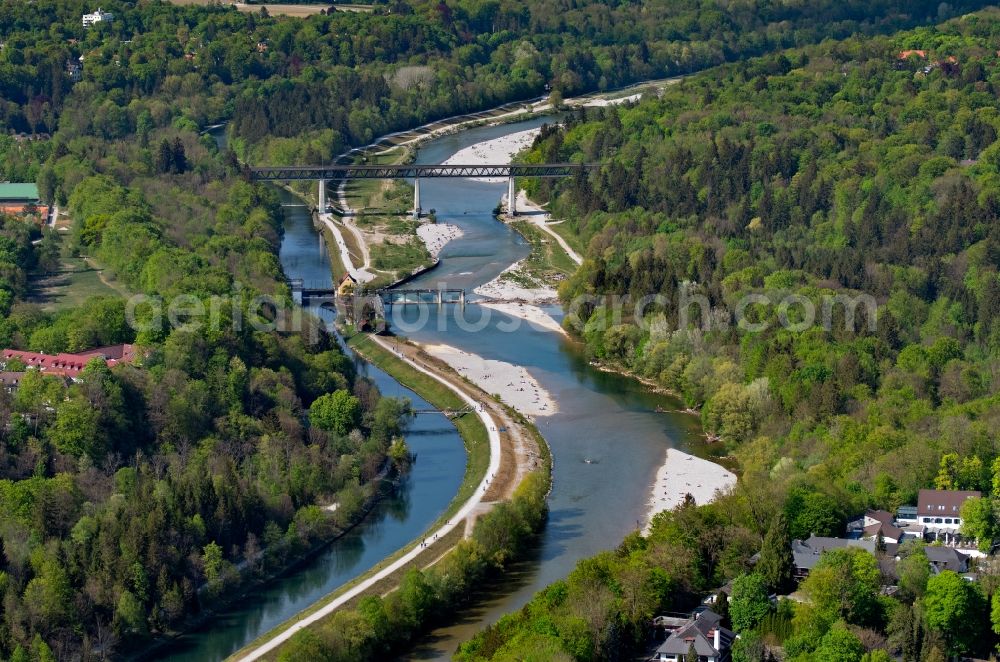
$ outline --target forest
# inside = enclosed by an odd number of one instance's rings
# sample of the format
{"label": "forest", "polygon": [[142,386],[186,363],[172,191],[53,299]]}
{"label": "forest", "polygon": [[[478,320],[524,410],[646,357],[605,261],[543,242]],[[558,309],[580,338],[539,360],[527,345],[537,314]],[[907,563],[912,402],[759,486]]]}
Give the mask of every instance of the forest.
{"label": "forest", "polygon": [[[14,392],[0,391],[0,657],[21,660],[104,657],[137,649],[233,595],[239,576],[264,577],[334,535],[362,511],[382,468],[395,459],[407,405],[381,397],[317,325],[261,331],[229,322],[252,316],[244,303],[259,294],[289,301],[277,256],[282,216],[274,191],[245,181],[239,161],[321,163],[384,132],[501,102],[613,88],[642,78],[671,76],[848,34],[881,34],[961,15],[984,1],[738,3],[514,1],[394,2],[371,14],[342,12],[293,20],[213,6],[102,2],[115,19],[83,28],[80,15],[95,8],[82,0],[0,1],[0,178],[37,182],[42,198],[69,211],[74,227],[64,238],[5,218],[0,225],[0,338],[5,347],[52,353],[134,342],[140,359],[110,368],[97,360],[71,382],[30,372]],[[603,117],[584,117],[538,146],[576,159],[585,149],[623,164],[646,141],[648,168],[662,167],[662,150],[690,149],[689,187],[661,189],[652,175],[616,189],[622,170],[610,166],[594,184],[560,192],[559,203],[579,216],[578,233],[591,244],[593,258],[567,288],[606,290],[635,281],[631,258],[675,266],[671,251],[691,251],[690,274],[715,298],[725,287],[753,287],[766,273],[791,287],[815,285],[804,266],[859,258],[836,244],[818,255],[803,248],[813,238],[791,222],[816,217],[825,241],[868,241],[899,228],[883,212],[901,203],[897,172],[883,172],[884,182],[835,188],[840,166],[862,177],[891,163],[923,173],[923,219],[948,223],[948,233],[919,231],[898,247],[927,258],[914,268],[890,251],[869,271],[844,261],[839,274],[893,285],[899,324],[883,339],[841,336],[834,365],[822,336],[736,345],[723,336],[655,343],[657,352],[629,328],[587,335],[596,355],[661,378],[671,366],[697,387],[684,397],[705,405],[708,426],[739,448],[744,465],[796,472],[819,458],[802,489],[843,487],[852,505],[864,501],[876,482],[888,500],[905,500],[945,447],[992,462],[988,348],[997,332],[981,322],[996,305],[989,228],[992,52],[955,27],[956,35],[920,31],[905,38],[966,59],[925,76],[896,69],[892,41],[849,41],[725,67],[683,84],[664,99]],[[141,329],[130,326],[124,299],[99,297],[64,313],[45,313],[25,300],[29,279],[62,252],[91,256],[130,294],[210,302],[213,297],[235,297],[221,323],[206,331],[171,326],[140,310]],[[871,105],[863,75],[881,76],[879,123],[863,128],[832,121],[823,139],[808,140],[825,108],[849,118]],[[864,196],[870,217],[856,230],[826,218],[832,195]],[[936,140],[935,165],[919,166],[922,146],[908,151],[886,139],[899,126]],[[734,171],[743,162],[760,195],[743,195],[749,179],[713,178],[722,170],[695,167],[710,144]],[[771,93],[783,119],[738,123],[726,111],[752,90],[762,104],[740,110],[759,118]],[[815,171],[805,188],[791,181],[804,144],[816,144]],[[723,240],[701,241],[692,217],[707,210]],[[227,120],[230,149],[219,147],[204,129]],[[738,225],[750,212],[767,220],[757,239]],[[853,163],[821,155],[840,146],[862,153]],[[753,264],[758,252],[777,246],[773,268]],[[906,449],[911,428],[936,442]],[[978,159],[966,176],[955,176],[953,162]],[[933,415],[944,441],[918,423]],[[882,465],[865,460],[874,447],[887,450]],[[884,67],[860,55],[882,47]],[[844,452],[823,454],[829,439],[838,439]],[[968,109],[944,128],[946,111]],[[438,593],[442,612],[456,593]],[[319,506],[334,501],[341,505],[332,516]],[[477,558],[469,567],[480,573],[490,564]],[[679,117],[668,103],[683,103],[689,109]],[[846,347],[866,348],[855,361]]]}
{"label": "forest", "polygon": [[[723,11],[713,0],[691,3],[662,0],[653,3],[541,2],[484,0],[395,2],[374,13],[337,12],[300,19],[269,17],[218,6],[174,6],[160,1],[133,5],[113,0],[103,4],[116,18],[84,29],[80,17],[92,8],[82,0],[43,0],[32,5],[6,0],[0,3],[0,37],[6,42],[0,58],[0,123],[16,132],[92,136],[115,143],[132,134],[142,136],[166,120],[191,129],[230,119],[234,148],[245,158],[274,162],[292,160],[314,163],[330,160],[348,145],[363,144],[382,134],[447,116],[557,91],[564,95],[608,89],[643,79],[679,75],[729,61],[833,37],[890,31],[947,18],[988,4],[980,0],[899,2],[894,0],[796,3],[746,2]],[[79,65],[78,82],[68,64]],[[45,170],[44,182],[60,178]],[[85,113],[77,101],[89,97]]]}
{"label": "forest", "polygon": [[[52,131],[50,140],[0,139],[5,177],[38,182],[47,199],[58,198],[75,222],[66,237],[10,217],[0,223],[0,340],[1,346],[53,354],[131,342],[137,347],[136,360],[109,367],[98,358],[71,379],[28,370],[15,388],[0,391],[0,659],[93,659],[141,649],[153,637],[178,630],[233,596],[244,585],[281,570],[356,521],[380,490],[383,473],[404,470],[409,457],[401,440],[408,404],[380,396],[318,322],[251,321],[270,312],[251,305],[258,294],[290,307],[291,301],[277,258],[282,218],[274,190],[246,182],[231,153],[221,151],[181,114],[184,101],[170,85],[155,93],[98,76],[37,104],[41,90],[26,88],[47,123],[24,128],[8,117],[7,129]],[[209,307],[214,299],[224,299],[219,319],[206,326],[173,325],[144,306],[134,309],[140,325],[129,324],[129,303],[122,297],[93,298],[74,309],[50,314],[25,301],[34,272],[51,268],[62,251],[93,256],[128,294]],[[19,69],[32,86],[46,46],[75,41],[80,9],[53,2],[36,17],[18,3],[3,3],[5,75]],[[17,93],[6,87],[3,107],[17,108]],[[97,50],[114,38],[87,32]],[[34,40],[28,23],[46,27],[45,38]],[[62,22],[50,14],[66,9],[75,15]],[[23,370],[23,364],[10,359],[4,370]],[[142,12],[124,10],[119,25]],[[141,11],[164,12],[159,4]],[[321,506],[338,503],[335,513]]]}
{"label": "forest", "polygon": [[[583,339],[593,359],[653,380],[699,411],[706,433],[738,461],[742,477],[734,493],[715,503],[659,516],[648,538],[629,539],[616,551],[582,562],[575,572],[463,646],[460,660],[516,659],[541,648],[572,659],[615,659],[611,651],[640,650],[652,615],[692,607],[698,596],[733,581],[727,617],[743,636],[733,660],[764,661],[775,646],[792,660],[940,660],[994,653],[1000,626],[1000,602],[995,563],[980,562],[974,583],[948,571],[931,574],[920,543],[903,544],[895,578],[887,576],[879,558],[857,549],[828,554],[798,587],[804,603],[768,602],[768,594],[789,591],[791,538],[843,535],[847,520],[868,508],[895,509],[916,502],[918,488],[980,490],[984,496],[963,506],[964,531],[988,551],[995,540],[1000,477],[1000,274],[999,51],[1000,11],[990,10],[888,37],[855,37],[733,63],[694,76],[628,107],[575,112],[562,127],[546,127],[524,159],[605,163],[590,179],[527,182],[533,199],[549,202],[571,237],[586,246],[586,262],[559,290],[572,311],[565,324]],[[869,296],[877,303],[873,320],[862,307],[851,325],[840,310],[828,327],[791,314],[782,322],[776,304],[789,296],[816,303],[824,296]],[[753,294],[749,318],[765,328],[742,328],[733,311]],[[633,588],[634,573],[665,572],[658,581],[644,580],[638,597]],[[643,309],[635,304],[651,293],[662,297]],[[900,587],[890,599],[881,590],[883,583]],[[616,318],[613,303],[623,301],[626,309]]]}

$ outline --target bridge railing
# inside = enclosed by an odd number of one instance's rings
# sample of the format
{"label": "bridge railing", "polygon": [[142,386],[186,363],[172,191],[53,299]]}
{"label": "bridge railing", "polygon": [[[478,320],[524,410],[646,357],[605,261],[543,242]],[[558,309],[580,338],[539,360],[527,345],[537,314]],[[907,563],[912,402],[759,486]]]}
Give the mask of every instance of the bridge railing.
{"label": "bridge railing", "polygon": [[251,177],[256,180],[265,181],[357,179],[430,178],[458,177],[473,178],[546,177],[565,177],[599,168],[601,164],[557,163],[552,164],[450,165],[337,165],[315,166],[259,166],[250,168]]}

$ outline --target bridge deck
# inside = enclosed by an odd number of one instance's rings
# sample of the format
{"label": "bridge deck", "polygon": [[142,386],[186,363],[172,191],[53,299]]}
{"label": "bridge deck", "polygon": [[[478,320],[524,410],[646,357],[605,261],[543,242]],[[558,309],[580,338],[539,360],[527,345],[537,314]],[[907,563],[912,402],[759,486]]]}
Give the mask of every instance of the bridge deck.
{"label": "bridge deck", "polygon": [[498,178],[519,177],[565,177],[598,168],[600,164],[557,163],[553,164],[450,165],[337,165],[315,166],[262,166],[249,168],[252,178],[259,181],[277,181],[335,179],[383,179],[406,178],[482,177]]}

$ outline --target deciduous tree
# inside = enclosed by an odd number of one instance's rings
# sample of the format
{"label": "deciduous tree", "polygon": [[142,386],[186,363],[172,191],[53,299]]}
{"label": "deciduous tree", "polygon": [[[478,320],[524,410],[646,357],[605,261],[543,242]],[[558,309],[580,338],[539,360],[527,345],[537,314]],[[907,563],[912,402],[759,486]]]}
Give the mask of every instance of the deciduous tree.
{"label": "deciduous tree", "polygon": [[767,584],[761,575],[755,573],[739,576],[734,580],[729,607],[730,617],[734,630],[740,632],[752,630],[773,610],[769,597]]}
{"label": "deciduous tree", "polygon": [[928,580],[926,593],[922,601],[924,614],[929,626],[939,632],[944,639],[949,653],[955,655],[976,651],[979,634],[982,630],[986,615],[986,603],[976,584],[967,581],[954,572],[946,570]]}

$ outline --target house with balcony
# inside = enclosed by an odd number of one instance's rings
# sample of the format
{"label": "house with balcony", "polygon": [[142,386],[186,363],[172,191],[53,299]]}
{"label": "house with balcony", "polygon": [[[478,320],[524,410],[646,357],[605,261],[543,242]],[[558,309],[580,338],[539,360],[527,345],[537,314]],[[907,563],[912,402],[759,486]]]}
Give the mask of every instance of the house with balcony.
{"label": "house with balcony", "polygon": [[961,541],[961,507],[967,499],[982,497],[979,491],[963,490],[939,490],[923,489],[918,492],[917,522],[925,528],[927,538],[947,544],[955,544]]}
{"label": "house with balcony", "polygon": [[653,659],[659,662],[685,662],[689,652],[693,647],[699,662],[728,662],[732,646],[737,634],[721,625],[721,616],[710,610],[705,609],[685,621],[676,624],[663,643],[657,648]]}

